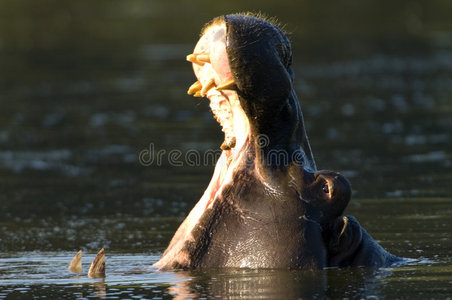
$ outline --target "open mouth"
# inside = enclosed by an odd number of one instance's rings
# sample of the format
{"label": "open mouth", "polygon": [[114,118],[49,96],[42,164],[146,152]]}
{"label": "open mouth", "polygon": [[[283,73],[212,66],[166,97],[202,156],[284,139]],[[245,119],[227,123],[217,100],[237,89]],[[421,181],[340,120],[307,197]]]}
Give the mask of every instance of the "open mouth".
{"label": "open mouth", "polygon": [[209,93],[210,107],[213,114],[214,119],[219,123],[224,134],[224,141],[220,147],[223,150],[230,150],[234,148],[236,144],[236,136],[234,128],[234,116],[230,102],[227,96],[223,93],[215,93],[213,92]]}
{"label": "open mouth", "polygon": [[246,147],[245,146],[250,139],[250,128],[249,121],[242,107],[241,107],[236,85],[232,76],[226,51],[226,25],[222,22],[211,24],[204,29],[202,35],[195,48],[194,53],[187,56],[187,60],[192,63],[194,72],[198,80],[190,86],[187,93],[196,97],[206,97],[210,102],[210,106],[213,116],[220,126],[224,134],[224,142],[221,144],[222,154],[217,163],[213,177],[203,197],[208,196],[207,205],[211,204],[223,187],[228,182],[232,182],[232,171],[237,168],[240,161],[241,155]]}
{"label": "open mouth", "polygon": [[196,46],[193,54],[187,55],[187,60],[193,64],[193,69],[198,81],[191,85],[187,93],[196,97],[205,97],[209,99],[212,112],[215,119],[220,125],[224,135],[224,141],[220,147],[228,157],[234,154],[232,150],[237,147],[242,146],[248,135],[249,131],[249,127],[248,120],[240,104],[239,98],[236,91],[236,86],[230,70],[226,48],[226,25],[220,22],[212,24],[203,30],[203,34]]}

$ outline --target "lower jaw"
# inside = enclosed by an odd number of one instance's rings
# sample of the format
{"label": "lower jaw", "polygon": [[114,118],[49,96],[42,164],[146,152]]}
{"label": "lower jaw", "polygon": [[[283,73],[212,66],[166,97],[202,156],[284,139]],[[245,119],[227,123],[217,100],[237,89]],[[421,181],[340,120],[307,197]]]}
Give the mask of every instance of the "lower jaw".
{"label": "lower jaw", "polygon": [[240,170],[241,161],[243,157],[243,152],[247,150],[245,150],[247,142],[250,138],[245,138],[244,142],[240,144],[236,144],[236,140],[235,136],[225,140],[221,146],[222,154],[217,162],[214,173],[212,177],[211,182],[208,187],[206,191],[208,194],[210,199],[208,201],[208,208],[216,200],[221,193],[223,188],[229,184],[232,184],[235,171]]}
{"label": "lower jaw", "polygon": [[[233,183],[234,178],[234,173],[241,168],[241,161],[242,161],[251,137],[250,134],[250,127],[248,123],[247,117],[240,105],[238,95],[235,93],[226,93],[227,102],[223,103],[223,109],[213,108],[214,117],[220,125],[225,135],[224,140],[220,147],[223,151],[215,166],[215,170],[210,183],[206,191],[209,204],[214,202],[217,197],[221,195],[222,190],[225,186]],[[212,96],[211,102],[218,101],[218,98]]]}

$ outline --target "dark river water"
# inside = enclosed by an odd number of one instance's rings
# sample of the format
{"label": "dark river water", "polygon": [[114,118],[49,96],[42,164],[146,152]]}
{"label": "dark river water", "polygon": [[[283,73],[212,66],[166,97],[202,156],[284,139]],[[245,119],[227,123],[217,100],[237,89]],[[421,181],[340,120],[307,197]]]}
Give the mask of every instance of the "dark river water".
{"label": "dark river water", "polygon": [[[0,299],[47,299],[126,298],[168,299],[172,298],[291,299],[359,298],[452,299],[452,6],[446,1],[349,1],[329,3],[318,1],[139,1],[62,1],[0,0]],[[223,139],[220,129],[212,117],[205,99],[186,96],[187,87],[196,80],[184,56],[192,52],[202,25],[216,15],[247,10],[260,11],[278,17],[290,34],[294,52],[295,86],[303,108],[308,132],[318,167],[340,171],[351,181],[354,194],[346,213],[355,216],[371,235],[390,252],[410,259],[404,265],[381,269],[350,268],[313,271],[281,270],[201,270],[181,272],[159,272],[150,267],[159,257],[183,218],[202,195],[212,174],[214,163],[199,164],[190,160],[188,154],[217,150]],[[106,249],[107,274],[105,279],[91,279],[86,276],[89,264],[102,246]],[[67,265],[79,249],[84,249],[83,273],[78,277],[68,272]],[[175,162],[168,155],[172,150],[181,154]]]}

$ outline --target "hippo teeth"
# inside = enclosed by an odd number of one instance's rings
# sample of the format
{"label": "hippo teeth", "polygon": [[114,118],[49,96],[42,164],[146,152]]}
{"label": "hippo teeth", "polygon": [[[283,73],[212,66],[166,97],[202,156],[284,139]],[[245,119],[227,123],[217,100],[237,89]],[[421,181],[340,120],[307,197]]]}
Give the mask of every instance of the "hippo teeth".
{"label": "hippo teeth", "polygon": [[196,93],[200,91],[202,89],[202,85],[200,81],[196,81],[196,82],[192,84],[189,88],[187,92],[188,95],[196,95]]}
{"label": "hippo teeth", "polygon": [[234,127],[233,123],[232,112],[229,102],[225,98],[221,97],[213,97],[210,104],[214,119],[219,123],[225,135],[225,139],[223,143],[220,147],[223,150],[229,150],[235,147],[236,140],[234,132]]}
{"label": "hippo teeth", "polygon": [[234,79],[230,80],[221,84],[216,87],[216,90],[220,91],[225,90],[236,90],[236,87],[237,89]]}
{"label": "hippo teeth", "polygon": [[192,95],[195,97],[204,97],[206,96],[208,91],[215,87],[215,78],[211,78],[204,83],[206,84],[203,84],[199,81],[197,81],[190,86],[187,92],[188,95]]}
{"label": "hippo teeth", "polygon": [[215,86],[215,80],[214,78],[210,78],[202,87],[201,91],[200,92],[203,97],[206,96],[207,92]]}
{"label": "hippo teeth", "polygon": [[[210,101],[210,106],[212,110],[214,119],[219,123],[225,135],[224,141],[220,148],[223,150],[229,150],[235,147],[236,140],[233,121],[232,108],[226,95],[223,91],[228,90],[236,90],[236,85],[234,79],[227,80],[217,86],[216,85],[215,78],[222,78],[214,70],[211,64],[211,58],[208,51],[204,50],[199,53],[194,53],[187,55],[186,59],[199,67],[194,66],[194,70],[202,70],[197,76],[199,80],[192,84],[186,93],[195,97],[207,97]],[[200,65],[203,68],[199,68]]]}
{"label": "hippo teeth", "polygon": [[206,53],[200,53],[198,54],[191,54],[187,55],[186,60],[193,63],[197,64],[201,66],[204,66],[205,63],[210,63],[210,58],[208,54]]}
{"label": "hippo teeth", "polygon": [[204,63],[211,63],[210,58],[211,57],[207,54],[200,54],[196,55],[196,60]]}
{"label": "hippo teeth", "polygon": [[203,97],[206,95],[208,91],[214,87],[217,91],[230,90],[236,90],[237,88],[235,81],[233,79],[225,82],[215,87],[215,82],[214,78],[210,78],[204,86],[199,80],[192,84],[189,88],[187,92],[188,95],[192,95],[195,97]]}

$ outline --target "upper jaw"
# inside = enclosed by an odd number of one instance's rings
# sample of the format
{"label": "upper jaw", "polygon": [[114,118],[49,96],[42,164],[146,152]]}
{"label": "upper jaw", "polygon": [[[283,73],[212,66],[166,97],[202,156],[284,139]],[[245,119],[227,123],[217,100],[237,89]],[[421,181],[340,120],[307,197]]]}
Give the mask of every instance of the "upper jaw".
{"label": "upper jaw", "polygon": [[228,58],[226,50],[226,26],[223,21],[212,25],[205,29],[192,54],[187,56],[187,60],[192,63],[193,69],[198,81],[191,85],[187,93],[196,97],[207,97],[210,101],[210,106],[215,118],[220,124],[225,135],[225,140],[221,146],[221,150],[229,150],[244,143],[249,132],[249,127],[248,120],[240,104],[239,98],[235,90],[236,86],[230,70]]}
{"label": "upper jaw", "polygon": [[[192,62],[193,69],[199,83],[196,83],[189,88],[189,93],[194,95],[205,97],[210,89],[215,88],[219,91],[233,88],[234,81],[232,76],[227,53],[226,50],[226,24],[223,22],[213,24],[205,29],[203,34],[196,45],[193,54],[187,55],[187,60]],[[197,95],[196,92],[200,93]]]}

